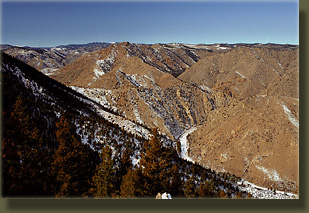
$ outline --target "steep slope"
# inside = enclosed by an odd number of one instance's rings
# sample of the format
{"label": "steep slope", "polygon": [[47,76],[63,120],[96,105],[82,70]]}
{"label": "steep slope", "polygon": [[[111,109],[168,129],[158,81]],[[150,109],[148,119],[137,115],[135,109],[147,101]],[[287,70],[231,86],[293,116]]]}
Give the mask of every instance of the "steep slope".
{"label": "steep slope", "polygon": [[108,47],[111,43],[97,42],[92,42],[94,43],[75,45],[63,45],[50,48],[44,48],[24,47],[20,47],[8,45],[1,45],[1,49],[6,53],[18,59],[39,70],[43,73],[47,75],[53,75],[56,70],[70,63],[86,53],[89,52]]}
{"label": "steep slope", "polygon": [[[130,42],[123,42],[125,43],[114,44],[105,50],[97,51],[86,56],[76,61],[71,65],[59,71],[55,78],[61,80],[66,80],[65,84],[74,84],[77,86],[87,86],[90,80],[86,80],[88,83],[83,85],[83,82],[77,80],[83,78],[79,75],[90,76],[96,79],[108,72],[112,69],[114,62],[120,59],[132,57],[138,57],[145,63],[159,70],[160,71],[172,74],[173,76],[177,76],[184,72],[187,68],[206,55],[211,53],[206,49],[189,47],[185,45],[176,43],[177,44],[157,44],[151,45],[128,43]],[[71,79],[68,75],[71,70],[75,70],[75,77],[71,76]]]}
{"label": "steep slope", "polygon": [[282,190],[296,190],[298,183],[298,155],[299,143],[298,131],[299,126],[298,121],[298,104],[291,99],[287,98],[284,102],[273,96],[264,96],[266,97],[251,98],[247,99],[236,106],[225,108],[218,112],[209,115],[208,121],[191,134],[189,139],[190,149],[190,155],[194,160],[199,162],[206,166],[219,171],[228,171],[254,183],[266,187],[275,187]]}
{"label": "steep slope", "polygon": [[98,115],[106,120],[115,124],[122,128],[126,126],[128,134],[136,134],[146,138],[149,131],[132,122],[128,121],[121,116],[89,99],[81,94],[48,77],[22,62],[11,57],[3,53],[2,64],[2,71],[17,79],[14,81],[19,81],[18,85],[23,84],[24,89],[18,88],[20,89],[14,88],[19,95],[27,97],[31,97],[45,105],[49,105],[57,107],[53,111],[54,114],[59,117],[59,113],[68,112],[77,115],[89,117],[98,116]]}
{"label": "steep slope", "polygon": [[[113,175],[114,179],[112,181],[114,192],[112,196],[120,196],[121,182],[126,173],[123,172],[124,151],[127,155],[126,159],[130,162],[128,168],[138,174],[143,173],[144,168],[138,169],[140,159],[145,155],[141,153],[148,149],[144,144],[149,134],[148,129],[129,121],[60,83],[53,80],[24,63],[3,53],[1,67],[3,90],[5,101],[2,111],[4,116],[3,123],[11,125],[11,129],[4,128],[3,141],[7,141],[8,134],[14,136],[21,129],[16,129],[9,119],[16,104],[17,97],[24,99],[23,114],[30,119],[44,139],[48,141],[48,145],[37,148],[44,149],[48,154],[48,159],[53,160],[55,156],[53,154],[59,145],[56,122],[58,124],[65,113],[72,130],[69,134],[78,137],[78,142],[86,145],[88,153],[83,154],[92,156],[90,164],[92,176],[95,168],[103,159],[98,158],[98,152],[104,146],[109,146],[112,151],[113,167],[116,171]],[[158,139],[160,156],[153,156],[159,159],[164,158],[164,170],[157,168],[161,172],[167,176],[160,177],[164,182],[156,183],[163,190],[173,190],[172,196],[191,196],[236,197],[248,197],[248,192],[240,193],[237,183],[240,179],[230,174],[220,174],[179,158],[176,151],[174,142],[162,136],[151,139],[149,145]],[[16,196],[20,195],[33,196],[43,195],[28,189],[37,183],[28,184],[33,175],[14,180],[8,179],[7,173],[14,175],[11,170],[3,170],[6,175],[2,183],[7,190],[10,183],[19,188],[19,194],[7,194],[6,190],[3,196]],[[32,171],[39,173],[46,169],[32,155],[26,157],[21,160],[15,159],[13,170],[18,170],[17,164],[26,164],[29,160],[37,166]],[[57,184],[52,186],[47,182],[43,185],[49,187],[44,195],[53,196],[57,191]],[[192,182],[194,187],[199,188],[199,191],[188,191],[189,178]],[[137,188],[144,185],[144,179],[140,178],[138,183],[132,186]],[[54,181],[53,172],[46,172],[49,181]],[[5,149],[3,156],[7,159],[12,153]],[[212,191],[202,187],[206,184],[212,187]],[[90,188],[84,193],[90,193],[89,196],[93,196]],[[53,164],[49,164],[49,171],[53,171]],[[89,178],[89,173],[79,178]],[[36,140],[31,142],[39,144],[41,140]],[[39,177],[40,182],[44,182],[46,179]],[[19,141],[23,145],[29,141]],[[5,169],[9,161],[4,161]],[[81,169],[74,167],[69,170]],[[85,181],[92,181],[91,177]],[[78,175],[84,173],[79,171]],[[153,157],[148,154],[148,158]],[[149,194],[152,196],[157,194]]]}
{"label": "steep slope", "polygon": [[298,50],[296,46],[292,47],[288,46],[276,47],[261,46],[255,47],[237,47],[226,53],[213,56],[207,56],[200,60],[183,73],[179,78],[180,79],[186,82],[192,82],[207,90],[218,87],[225,86],[229,87],[234,97],[238,99],[243,99],[258,94],[263,90],[273,86],[280,78],[293,69],[298,69],[297,64],[297,60]]}
{"label": "steep slope", "polygon": [[280,48],[258,47],[260,48],[244,47],[216,57],[205,57],[195,64],[179,77],[184,80],[194,82],[210,91],[221,87],[230,92],[237,101],[232,105],[210,112],[206,122],[189,136],[191,157],[204,165],[219,171],[228,171],[236,174],[256,184],[266,187],[292,191],[298,191],[298,171],[299,128],[298,57],[298,49],[288,47]]}
{"label": "steep slope", "polygon": [[[4,161],[4,169],[10,164],[14,165],[10,169],[1,171],[5,174],[1,182],[4,189],[3,196],[54,196],[54,188],[53,184],[56,180],[51,171],[52,162],[54,158],[54,154],[59,145],[57,133],[57,125],[63,116],[69,121],[71,131],[70,134],[77,138],[79,143],[83,144],[86,151],[85,156],[91,156],[89,169],[92,169],[92,174],[100,161],[98,152],[104,146],[108,146],[112,147],[114,156],[119,157],[124,149],[131,150],[129,156],[133,162],[140,158],[140,151],[143,143],[148,136],[149,131],[140,126],[128,121],[93,102],[86,97],[50,78],[24,63],[3,53],[1,59],[1,68],[3,99],[5,100],[3,105],[2,112],[4,128],[2,134],[2,149],[6,143],[9,147],[13,143],[11,149],[3,149],[3,157],[14,161]],[[16,141],[16,137],[20,134],[25,134],[11,119],[14,114],[16,105],[20,99],[22,99],[24,120],[29,120],[34,126],[26,126],[27,129],[35,128],[35,132],[30,132],[31,135],[37,134],[41,137],[33,141],[34,147],[47,154],[46,159],[43,165],[41,159],[37,159],[32,155],[22,154],[31,148],[26,145],[30,141]],[[18,175],[12,172],[19,169],[23,163],[33,162],[32,174],[26,177],[24,173],[21,174],[24,179],[19,179]],[[39,185],[38,190],[33,186],[31,178],[43,171],[48,177],[44,186]],[[22,157],[20,161],[12,154],[14,149]],[[8,174],[14,175],[14,181],[9,178]],[[17,150],[24,145],[25,150]],[[119,166],[119,160],[115,162],[115,166]],[[85,174],[83,178],[87,178],[89,174]],[[15,187],[18,190],[10,190]],[[30,125],[28,122],[23,125]],[[40,178],[40,181],[46,181]],[[14,139],[16,143],[14,147]],[[25,168],[29,168],[28,164]]]}
{"label": "steep slope", "polygon": [[[131,44],[127,42],[111,46],[106,49],[87,54],[69,65],[62,68],[53,78],[69,86],[114,110],[131,120],[135,121],[151,128],[158,127],[162,133],[166,134],[168,137],[177,139],[185,129],[194,125],[198,125],[205,121],[208,111],[225,106],[227,104],[233,102],[233,98],[223,92],[219,89],[212,92],[207,92],[193,84],[184,82],[174,77],[170,71],[161,67],[162,64],[158,63],[154,66],[149,63],[155,61],[150,57],[162,57],[169,52],[174,51],[175,55],[170,55],[169,58],[175,64],[181,65],[173,58],[179,51],[184,54],[183,61],[187,59],[195,63],[193,59],[186,54],[186,49],[179,45],[173,49],[170,47],[166,48],[164,45],[160,45],[161,51],[167,51],[156,55],[152,54],[156,52],[153,46]],[[199,49],[194,49],[194,51],[199,51]],[[217,103],[213,100],[217,98]],[[179,58],[182,54],[178,53]]]}

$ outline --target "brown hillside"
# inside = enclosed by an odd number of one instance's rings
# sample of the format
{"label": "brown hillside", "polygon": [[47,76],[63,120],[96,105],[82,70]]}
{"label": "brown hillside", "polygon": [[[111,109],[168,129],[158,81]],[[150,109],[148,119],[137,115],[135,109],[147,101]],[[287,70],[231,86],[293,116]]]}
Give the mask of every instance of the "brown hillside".
{"label": "brown hillside", "polygon": [[263,90],[270,87],[274,84],[278,82],[280,78],[286,74],[292,69],[298,68],[297,67],[296,61],[298,54],[297,48],[292,50],[287,48],[278,49],[258,47],[239,47],[223,54],[218,54],[214,56],[206,56],[193,65],[182,74],[178,78],[187,82],[192,82],[204,88],[215,88],[219,86],[226,85],[230,88],[231,92],[239,99],[243,99],[258,94]]}
{"label": "brown hillside", "polygon": [[266,187],[275,186],[280,189],[294,191],[298,185],[298,120],[299,116],[298,73],[298,48],[280,45],[231,45],[226,47],[218,45],[195,45],[173,44],[138,45],[126,42],[112,45],[105,49],[89,53],[62,68],[53,78],[70,86],[81,88],[84,94],[116,111],[124,117],[152,128],[157,127],[164,134],[173,139],[177,139],[188,129],[194,126],[198,129],[189,135],[190,149],[190,156],[196,161],[215,170],[233,173],[254,183]]}

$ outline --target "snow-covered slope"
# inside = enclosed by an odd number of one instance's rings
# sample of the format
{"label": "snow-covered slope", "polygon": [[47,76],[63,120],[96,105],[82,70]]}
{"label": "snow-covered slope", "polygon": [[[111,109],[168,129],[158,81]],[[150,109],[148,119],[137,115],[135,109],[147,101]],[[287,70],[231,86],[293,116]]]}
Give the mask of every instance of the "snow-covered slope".
{"label": "snow-covered slope", "polygon": [[240,190],[244,192],[246,192],[252,194],[253,197],[259,199],[298,199],[299,197],[298,195],[281,191],[275,190],[270,190],[266,188],[258,186],[252,183],[243,180],[243,181],[237,183]]}

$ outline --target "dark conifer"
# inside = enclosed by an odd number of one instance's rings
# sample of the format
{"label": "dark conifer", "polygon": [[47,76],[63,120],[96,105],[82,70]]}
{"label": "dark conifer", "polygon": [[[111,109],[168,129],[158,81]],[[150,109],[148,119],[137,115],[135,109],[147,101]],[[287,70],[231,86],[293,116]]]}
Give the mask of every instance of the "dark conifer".
{"label": "dark conifer", "polygon": [[58,197],[76,197],[85,196],[90,187],[90,180],[92,172],[90,171],[91,167],[92,169],[91,162],[88,155],[85,151],[83,146],[77,139],[74,135],[74,130],[70,130],[70,124],[68,120],[65,116],[61,116],[60,121],[56,125],[57,129],[56,134],[57,141],[59,142],[59,146],[55,153],[53,165],[53,172],[56,177],[58,185],[56,195]]}
{"label": "dark conifer", "polygon": [[110,197],[115,191],[115,174],[114,163],[112,157],[112,151],[110,147],[106,146],[102,148],[101,155],[102,162],[97,166],[95,175],[94,175],[92,179],[93,183],[93,187],[92,192],[93,190],[93,195],[98,198]]}
{"label": "dark conifer", "polygon": [[184,195],[188,198],[194,198],[195,196],[195,190],[196,186],[195,185],[195,181],[193,175],[186,181],[185,186]]}
{"label": "dark conifer", "polygon": [[143,196],[156,196],[157,193],[167,189],[163,188],[166,184],[166,181],[168,181],[167,172],[168,163],[166,157],[163,152],[161,142],[157,131],[156,129],[152,131],[153,136],[150,140],[145,142],[144,147],[144,153],[142,153],[140,165],[141,165],[142,174],[143,178]]}

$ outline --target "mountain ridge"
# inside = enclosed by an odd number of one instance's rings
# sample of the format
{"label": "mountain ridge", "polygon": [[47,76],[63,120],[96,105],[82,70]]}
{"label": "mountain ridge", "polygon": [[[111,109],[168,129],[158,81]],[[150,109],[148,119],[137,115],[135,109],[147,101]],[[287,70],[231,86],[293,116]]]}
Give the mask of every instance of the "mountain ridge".
{"label": "mountain ridge", "polygon": [[[196,127],[196,130],[188,135],[188,140],[190,145],[189,156],[195,161],[207,167],[220,171],[227,171],[236,174],[264,187],[272,187],[289,191],[297,191],[298,183],[298,130],[299,123],[298,58],[298,45],[268,44],[218,44],[208,45],[202,44],[196,45],[175,43],[165,44],[153,44],[147,45],[125,42],[110,45],[106,48],[88,52],[65,66],[60,67],[51,77],[128,120],[149,128],[159,128],[160,133],[173,141],[180,138],[186,130]],[[289,165],[292,170],[284,169],[278,162],[285,160],[286,152],[291,157]],[[268,154],[261,148],[256,145],[268,147]],[[238,153],[238,148],[243,145],[244,152]],[[274,170],[280,178],[274,178]]]}

